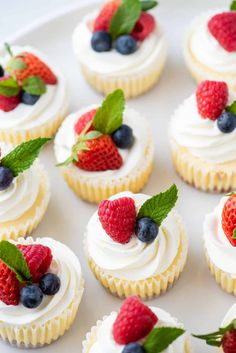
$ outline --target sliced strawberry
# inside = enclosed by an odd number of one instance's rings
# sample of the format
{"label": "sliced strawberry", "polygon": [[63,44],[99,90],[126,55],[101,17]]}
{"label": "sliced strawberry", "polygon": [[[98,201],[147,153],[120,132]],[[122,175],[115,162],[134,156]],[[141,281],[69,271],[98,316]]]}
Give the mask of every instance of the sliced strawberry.
{"label": "sliced strawberry", "polygon": [[[87,123],[91,121],[94,117],[96,113],[97,109],[94,109],[84,114],[79,118],[74,126],[74,130],[77,135],[81,134],[85,127],[86,127]],[[94,129],[92,125],[91,126],[87,131],[88,132]]]}
{"label": "sliced strawberry", "polygon": [[15,306],[19,304],[20,296],[20,289],[19,282],[16,277],[15,273],[4,263],[0,260],[0,301],[4,302],[7,305],[15,305]]}
{"label": "sliced strawberry", "polygon": [[111,1],[110,1],[105,4],[100,12],[96,18],[94,22],[94,29],[93,27],[94,32],[99,31],[108,31],[112,18],[119,7],[120,5],[120,0],[113,0]]}

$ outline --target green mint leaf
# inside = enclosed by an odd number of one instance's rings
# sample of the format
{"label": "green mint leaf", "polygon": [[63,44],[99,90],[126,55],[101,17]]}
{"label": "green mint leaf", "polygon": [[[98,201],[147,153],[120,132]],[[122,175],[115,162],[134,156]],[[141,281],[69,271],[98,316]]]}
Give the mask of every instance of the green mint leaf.
{"label": "green mint leaf", "polygon": [[141,207],[138,213],[138,218],[141,218],[146,217],[150,218],[156,223],[160,226],[162,222],[167,216],[168,214],[175,205],[176,202],[178,198],[178,190],[175,184],[173,184],[168,190],[164,192],[154,196],[147,200]]}
{"label": "green mint leaf", "polygon": [[32,95],[37,95],[39,96],[45,93],[46,91],[46,86],[44,82],[40,77],[36,76],[32,76],[25,78],[23,82],[23,90]]}
{"label": "green mint leaf", "polygon": [[5,80],[1,80],[0,83],[0,95],[6,96],[7,97],[16,96],[20,91],[20,87],[17,81],[14,79],[10,77],[9,78]]}
{"label": "green mint leaf", "polygon": [[101,132],[102,134],[106,134],[110,135],[122,125],[123,117],[123,113],[125,106],[125,100],[123,91],[117,88],[113,93],[109,94],[103,102],[101,106],[97,111],[94,117],[93,122],[94,129]]}
{"label": "green mint leaf", "polygon": [[49,138],[36,138],[38,139],[31,140],[23,143],[19,145],[8,154],[0,161],[0,165],[9,168],[13,173],[15,177],[30,167],[38,156],[42,147],[49,141],[52,140]]}
{"label": "green mint leaf", "polygon": [[26,68],[26,64],[25,63],[22,59],[18,58],[13,58],[9,61],[8,66],[8,68],[13,71],[17,70],[21,70],[20,71],[25,69]]}
{"label": "green mint leaf", "polygon": [[143,346],[145,351],[145,353],[158,353],[162,352],[174,341],[179,337],[185,333],[185,330],[184,330],[180,328],[170,327],[159,327],[153,329],[146,339]]}
{"label": "green mint leaf", "polygon": [[141,4],[141,9],[142,11],[146,11],[150,10],[158,5],[158,2],[156,1],[148,0],[144,0],[140,2]]}
{"label": "green mint leaf", "polygon": [[236,0],[235,0],[231,3],[230,10],[232,11],[236,11]]}
{"label": "green mint leaf", "polygon": [[225,107],[226,111],[231,112],[231,113],[236,115],[236,101],[234,101],[231,105],[226,107],[226,109]]}
{"label": "green mint leaf", "polygon": [[236,239],[236,229],[235,227],[233,234],[232,239]]}
{"label": "green mint leaf", "polygon": [[10,56],[13,57],[13,55],[10,45],[8,43],[4,43],[5,49]]}
{"label": "green mint leaf", "polygon": [[1,240],[3,241],[0,241],[0,258],[16,275],[17,279],[21,282],[26,282],[31,281],[32,276],[31,275],[30,271],[22,253],[20,251],[15,245],[5,240]]}
{"label": "green mint leaf", "polygon": [[127,34],[131,33],[136,23],[140,16],[141,12],[141,4],[139,0],[125,0],[115,13],[112,18],[109,29],[109,33],[110,33],[113,39],[115,39],[119,36],[123,34]]}

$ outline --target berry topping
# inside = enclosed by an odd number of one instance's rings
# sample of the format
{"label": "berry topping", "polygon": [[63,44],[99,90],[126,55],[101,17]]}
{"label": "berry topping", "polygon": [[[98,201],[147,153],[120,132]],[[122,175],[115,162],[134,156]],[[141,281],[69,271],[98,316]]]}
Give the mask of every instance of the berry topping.
{"label": "berry topping", "polygon": [[13,180],[14,177],[12,172],[9,168],[2,166],[0,166],[0,191],[7,189],[11,184]]}
{"label": "berry topping", "polygon": [[94,51],[99,52],[106,52],[111,50],[112,44],[112,39],[109,33],[108,33],[104,31],[97,31],[93,33],[91,40],[91,45]]}
{"label": "berry topping", "polygon": [[136,213],[135,204],[133,199],[128,197],[123,197],[113,200],[105,200],[101,202],[98,209],[98,213],[99,219],[103,228],[110,237],[116,242],[123,244],[129,242],[134,231],[136,219]]}
{"label": "berry topping", "polygon": [[[74,127],[74,130],[77,135],[80,135],[85,128],[88,123],[93,120],[94,117],[96,113],[97,109],[94,109],[82,115],[77,121]],[[93,130],[93,126],[91,125],[89,129],[86,131],[88,132],[92,130]]]}
{"label": "berry topping", "polygon": [[29,285],[28,285],[22,288],[20,294],[20,302],[27,308],[32,309],[38,307],[41,303],[43,299],[43,294],[41,290],[37,285],[33,284]]}
{"label": "berry topping", "polygon": [[222,343],[223,352],[226,353],[235,353],[236,351],[236,329],[233,329],[225,333],[223,338]]}
{"label": "berry topping", "polygon": [[3,77],[4,75],[4,70],[2,66],[0,64],[0,77]]}
{"label": "berry topping", "polygon": [[41,95],[34,95],[27,92],[23,90],[21,94],[21,102],[27,105],[33,105],[39,100],[40,96]]}
{"label": "berry topping", "polygon": [[4,302],[7,305],[18,305],[19,303],[20,294],[19,283],[16,277],[16,275],[5,263],[0,260],[0,301]]}
{"label": "berry topping", "polygon": [[229,52],[233,52],[236,51],[236,12],[234,11],[230,11],[232,12],[227,12],[219,14],[216,15],[212,17],[208,23],[208,28],[213,37],[214,37],[225,50]]}
{"label": "berry topping", "polygon": [[112,135],[112,139],[118,148],[124,149],[131,148],[133,145],[134,141],[133,130],[128,126],[124,124],[122,124],[121,127],[116,130]]}
{"label": "berry topping", "polygon": [[0,96],[0,110],[2,110],[6,112],[12,111],[13,110],[17,107],[20,102],[20,95],[13,96],[9,97],[1,95]]}
{"label": "berry topping", "polygon": [[142,41],[150,35],[154,30],[156,25],[155,18],[150,14],[146,12],[142,12],[140,17],[135,26],[131,34],[133,37],[134,38],[139,41]]}
{"label": "berry topping", "polygon": [[110,1],[105,4],[95,20],[94,25],[94,31],[106,31],[106,33],[109,29],[112,18],[119,7],[120,5],[120,0],[113,0],[111,1]]}
{"label": "berry topping", "polygon": [[46,273],[49,268],[51,264],[52,258],[52,254],[50,248],[40,244],[24,245],[18,244],[17,246],[18,248],[22,253],[26,261],[29,268],[30,272],[31,273],[33,282],[38,282],[42,276]]}
{"label": "berry topping", "polygon": [[210,81],[205,80],[198,87],[196,92],[196,96],[198,111],[201,116],[205,119],[207,118],[212,120],[216,120],[223,112],[225,108],[228,101],[228,88],[226,82]]}
{"label": "berry topping", "polygon": [[146,243],[152,242],[157,237],[159,228],[158,227],[156,223],[149,218],[145,217],[137,220],[135,229],[135,233],[139,240]]}
{"label": "berry topping", "polygon": [[119,344],[124,345],[138,341],[147,336],[151,331],[156,324],[158,319],[154,313],[134,295],[125,300],[115,321],[113,327],[113,336],[116,343]]}
{"label": "berry topping", "polygon": [[236,246],[236,194],[232,194],[227,200],[224,206],[222,213],[222,227],[223,229],[225,234],[230,242],[233,246]]}
{"label": "berry topping", "polygon": [[115,47],[118,52],[123,55],[129,55],[133,53],[137,50],[137,43],[135,39],[132,36],[128,35],[122,35],[118,37],[115,42]]}
{"label": "berry topping", "polygon": [[59,291],[61,283],[60,278],[56,275],[52,273],[47,273],[40,279],[39,286],[42,291],[45,295],[54,295]]}
{"label": "berry topping", "polygon": [[125,346],[122,352],[123,353],[145,353],[145,350],[144,349],[140,344],[136,343],[129,343],[129,344]]}
{"label": "berry topping", "polygon": [[231,133],[236,127],[236,115],[235,115],[230,112],[224,111],[218,119],[217,121],[217,125],[220,131],[224,133]]}

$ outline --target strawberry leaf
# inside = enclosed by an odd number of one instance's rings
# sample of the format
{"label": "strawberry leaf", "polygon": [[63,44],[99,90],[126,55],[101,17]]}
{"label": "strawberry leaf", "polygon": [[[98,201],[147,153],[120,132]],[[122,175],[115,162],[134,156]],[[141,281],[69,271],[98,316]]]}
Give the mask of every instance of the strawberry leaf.
{"label": "strawberry leaf", "polygon": [[141,9],[142,11],[146,11],[150,10],[158,5],[158,2],[157,1],[147,0],[143,0],[139,3],[141,3]]}
{"label": "strawberry leaf", "polygon": [[37,95],[39,96],[45,93],[46,91],[46,86],[44,82],[40,77],[36,76],[32,76],[25,78],[23,82],[23,90],[32,95]]}
{"label": "strawberry leaf", "polygon": [[185,333],[185,330],[181,329],[182,328],[170,327],[158,327],[153,329],[146,339],[143,346],[145,351],[145,353],[158,353],[162,352],[174,341],[179,337]]}
{"label": "strawberry leaf", "polygon": [[16,96],[20,91],[20,87],[17,81],[13,78],[9,77],[9,78],[2,80],[0,80],[0,95],[8,97]]}
{"label": "strawberry leaf", "polygon": [[226,111],[230,112],[235,115],[236,115],[236,101],[234,101],[231,105],[226,107],[226,109],[225,107]]}
{"label": "strawberry leaf", "polygon": [[230,8],[231,11],[236,11],[236,0],[232,1]]}
{"label": "strawberry leaf", "polygon": [[235,227],[233,234],[232,239],[236,239],[236,229]]}

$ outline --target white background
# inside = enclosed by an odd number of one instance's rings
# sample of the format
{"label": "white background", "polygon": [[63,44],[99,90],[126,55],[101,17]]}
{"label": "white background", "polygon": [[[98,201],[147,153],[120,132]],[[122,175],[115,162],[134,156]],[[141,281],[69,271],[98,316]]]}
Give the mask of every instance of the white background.
{"label": "white background", "polygon": [[[175,108],[180,102],[194,91],[195,86],[184,65],[182,54],[182,44],[184,32],[192,18],[200,12],[213,7],[218,3],[228,5],[229,1],[201,0],[162,0],[160,5],[156,12],[157,18],[164,28],[169,42],[169,55],[167,65],[159,85],[150,92],[142,97],[130,101],[129,105],[140,111],[149,121],[153,128],[155,138],[156,150],[155,167],[150,180],[144,191],[148,194],[154,194],[168,187],[171,183],[176,182],[180,190],[180,197],[177,207],[185,220],[190,240],[190,248],[187,266],[182,276],[175,286],[164,295],[150,302],[150,304],[160,306],[179,318],[191,332],[201,333],[216,329],[219,325],[228,308],[235,302],[235,298],[220,289],[211,276],[207,268],[202,245],[202,227],[204,215],[212,209],[218,203],[221,196],[208,194],[196,190],[182,182],[175,173],[172,165],[168,148],[167,128],[169,120]],[[104,291],[89,272],[83,252],[82,245],[83,234],[87,221],[96,208],[81,201],[70,191],[60,175],[59,171],[54,167],[55,162],[52,150],[52,146],[48,146],[43,154],[42,158],[46,165],[52,182],[52,197],[48,211],[43,221],[34,234],[40,236],[49,235],[70,245],[80,258],[86,280],[86,289],[75,324],[65,336],[51,346],[40,349],[41,353],[64,353],[68,351],[75,353],[81,353],[81,342],[85,334],[96,321],[104,315],[119,308],[121,301]],[[70,110],[74,110],[88,104],[99,102],[102,97],[90,89],[81,77],[71,47],[71,33],[82,14],[81,10],[74,10],[58,20],[46,25],[22,37],[19,44],[32,44],[43,50],[61,65],[69,79],[71,102]],[[40,16],[60,10],[62,5],[80,5],[91,1],[42,0],[38,1],[28,0],[0,0],[1,15],[0,26],[0,40],[4,41],[5,37],[33,22]],[[195,352],[201,353],[214,352],[214,350],[196,340],[193,340]],[[0,353],[14,353],[19,350],[0,343]]]}

